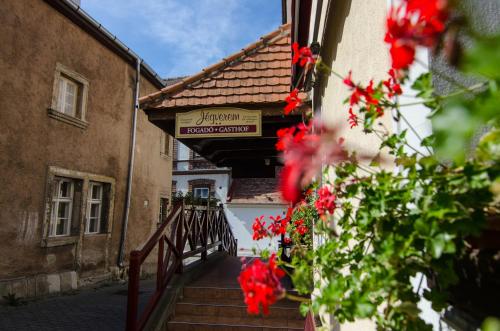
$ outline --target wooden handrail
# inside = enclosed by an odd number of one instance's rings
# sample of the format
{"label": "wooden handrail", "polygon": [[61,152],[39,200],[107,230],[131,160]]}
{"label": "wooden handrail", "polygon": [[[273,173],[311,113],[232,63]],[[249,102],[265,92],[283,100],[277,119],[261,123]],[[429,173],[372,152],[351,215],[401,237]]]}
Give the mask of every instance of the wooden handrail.
{"label": "wooden handrail", "polygon": [[[183,273],[183,259],[200,254],[202,260],[207,259],[208,250],[218,247],[218,251],[225,251],[232,255],[237,256],[237,241],[234,237],[222,207],[188,208],[182,202],[174,206],[166,219],[144,245],[141,249],[134,250],[130,253],[126,329],[128,331],[139,331],[143,329],[152,313],[156,309],[157,305],[174,273]],[[150,297],[142,313],[138,314],[138,306],[141,266],[156,246],[158,246],[156,288]],[[170,233],[166,232],[168,225],[172,225]],[[188,243],[188,250],[185,249]]]}

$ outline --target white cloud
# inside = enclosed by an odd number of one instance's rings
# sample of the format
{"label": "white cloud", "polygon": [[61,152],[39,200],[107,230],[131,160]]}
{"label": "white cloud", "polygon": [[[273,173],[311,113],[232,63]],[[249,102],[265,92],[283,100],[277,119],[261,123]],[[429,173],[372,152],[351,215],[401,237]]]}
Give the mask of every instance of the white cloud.
{"label": "white cloud", "polygon": [[246,34],[251,27],[251,20],[238,21],[238,11],[245,11],[245,1],[237,0],[108,0],[82,0],[82,6],[118,21],[130,21],[130,30],[135,30],[133,33],[152,42],[163,44],[167,50],[165,56],[176,57],[167,61],[174,64],[167,70],[167,76],[172,76],[195,73],[228,55],[228,49],[232,52],[246,45],[239,45],[238,40],[242,35]]}
{"label": "white cloud", "polygon": [[[151,45],[149,49],[155,49],[154,61],[147,61],[157,68],[163,68],[162,73],[167,77],[193,74],[227,56],[245,46],[245,42],[252,42],[264,33],[272,31],[276,26],[266,30],[262,21],[256,23],[263,17],[256,17],[254,8],[260,5],[268,7],[270,0],[259,0],[257,5],[255,0],[82,0],[82,7],[87,10],[98,19],[120,30],[117,37],[124,39],[124,34],[131,43],[132,48],[141,55],[145,54],[144,50],[136,49],[133,44]],[[139,38],[142,42],[136,43]]]}

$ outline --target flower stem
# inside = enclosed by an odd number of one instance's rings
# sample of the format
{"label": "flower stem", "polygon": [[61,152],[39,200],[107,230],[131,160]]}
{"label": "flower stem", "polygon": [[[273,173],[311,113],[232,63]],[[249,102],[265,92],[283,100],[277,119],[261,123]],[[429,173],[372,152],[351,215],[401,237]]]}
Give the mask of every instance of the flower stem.
{"label": "flower stem", "polygon": [[301,302],[306,303],[311,303],[311,299],[288,293],[286,293],[285,296],[285,298],[289,299],[289,300]]}

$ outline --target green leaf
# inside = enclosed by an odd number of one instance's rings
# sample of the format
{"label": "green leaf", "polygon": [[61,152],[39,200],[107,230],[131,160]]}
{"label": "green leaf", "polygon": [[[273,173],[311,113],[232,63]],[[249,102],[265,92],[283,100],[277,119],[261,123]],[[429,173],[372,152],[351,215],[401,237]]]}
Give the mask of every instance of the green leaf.
{"label": "green leaf", "polygon": [[436,236],[432,238],[430,238],[430,244],[431,254],[433,258],[439,258],[444,253],[451,253],[455,252],[455,244],[451,241],[453,238],[453,236],[449,234],[443,233],[441,233]]}
{"label": "green leaf", "polygon": [[500,331],[500,319],[493,317],[488,317],[483,322],[481,330],[484,331]]}
{"label": "green leaf", "polygon": [[414,82],[411,87],[418,92],[416,96],[425,99],[429,99],[433,97],[434,91],[432,84],[432,76],[430,72],[428,72],[420,75]]}
{"label": "green leaf", "polygon": [[395,310],[406,314],[414,318],[417,318],[420,312],[420,310],[415,302],[405,301],[395,308]]}
{"label": "green leaf", "polygon": [[499,80],[500,76],[499,66],[500,62],[500,34],[492,37],[484,37],[481,39],[477,40],[473,47],[466,52],[464,59],[463,69],[472,73],[478,73],[492,79]]}

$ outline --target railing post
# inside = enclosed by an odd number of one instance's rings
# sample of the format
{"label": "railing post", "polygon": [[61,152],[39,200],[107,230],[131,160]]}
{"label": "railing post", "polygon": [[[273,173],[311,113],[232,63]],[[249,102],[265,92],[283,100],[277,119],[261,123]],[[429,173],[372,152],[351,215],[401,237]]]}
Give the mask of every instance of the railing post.
{"label": "railing post", "polygon": [[220,239],[221,243],[218,247],[218,251],[221,252],[224,250],[224,227],[223,216],[222,207],[219,206],[218,214],[217,216],[218,230],[219,241]]}
{"label": "railing post", "polygon": [[157,283],[156,287],[158,291],[162,288],[163,279],[164,259],[164,243],[165,241],[164,236],[166,235],[162,235],[159,240],[158,251],[157,275]]}
{"label": "railing post", "polygon": [[208,198],[207,200],[207,209],[205,214],[205,218],[203,219],[201,232],[202,234],[204,250],[201,254],[201,260],[206,260],[208,254],[207,250],[208,240],[208,222],[210,215],[210,202]]}
{"label": "railing post", "polygon": [[139,291],[140,269],[140,251],[132,251],[130,255],[129,275],[128,294],[127,310],[126,329],[128,331],[137,331],[138,309],[138,297]]}
{"label": "railing post", "polygon": [[181,212],[179,216],[177,227],[176,238],[176,248],[180,255],[180,262],[176,270],[176,273],[182,273],[183,271],[183,262],[182,255],[184,251],[183,238],[183,233],[185,218],[185,207],[184,202],[183,200],[181,208]]}

